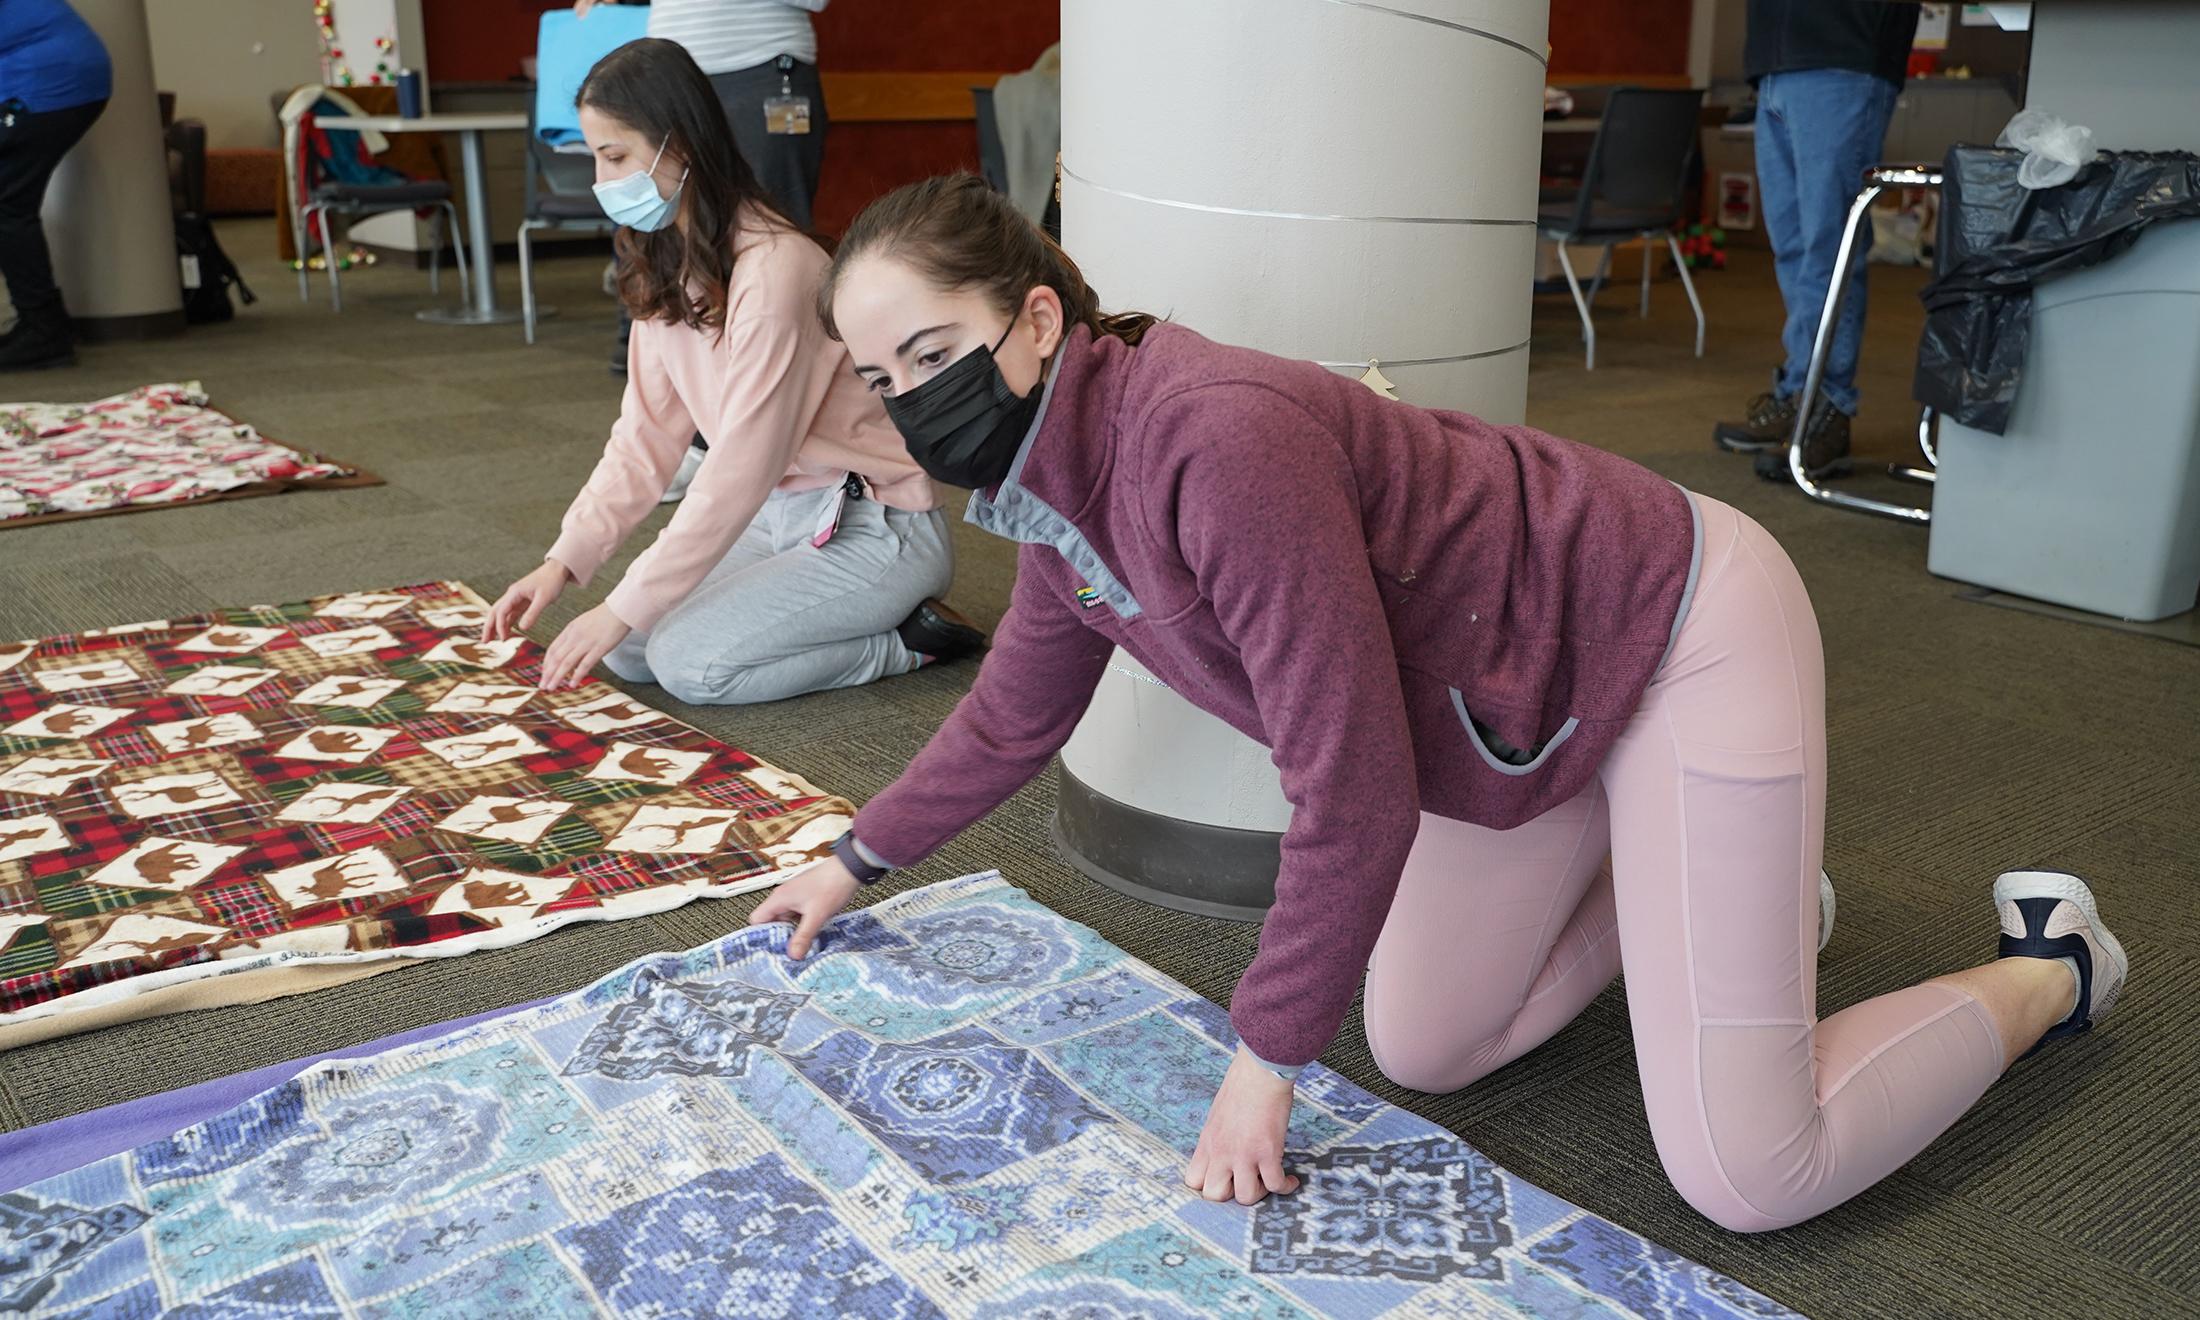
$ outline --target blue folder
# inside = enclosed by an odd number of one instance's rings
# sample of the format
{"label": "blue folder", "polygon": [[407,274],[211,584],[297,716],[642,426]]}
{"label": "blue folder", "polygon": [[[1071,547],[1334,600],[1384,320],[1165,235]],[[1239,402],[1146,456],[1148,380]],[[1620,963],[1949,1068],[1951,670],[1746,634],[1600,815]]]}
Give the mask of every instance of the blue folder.
{"label": "blue folder", "polygon": [[541,139],[554,145],[579,139],[580,131],[574,101],[584,77],[597,61],[616,48],[646,35],[649,11],[646,6],[598,4],[583,18],[576,18],[570,9],[556,9],[542,13],[538,34],[535,112],[535,132]]}

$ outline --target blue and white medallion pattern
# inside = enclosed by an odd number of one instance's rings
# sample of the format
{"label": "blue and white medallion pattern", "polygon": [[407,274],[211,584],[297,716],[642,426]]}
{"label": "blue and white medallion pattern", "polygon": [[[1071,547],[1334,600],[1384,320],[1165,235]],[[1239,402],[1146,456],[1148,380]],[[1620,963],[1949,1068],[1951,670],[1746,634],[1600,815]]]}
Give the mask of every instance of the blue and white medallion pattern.
{"label": "blue and white medallion pattern", "polygon": [[645,968],[633,978],[631,1001],[616,1005],[589,1034],[561,1070],[567,1074],[594,1072],[620,1081],[639,1082],[660,1074],[738,1076],[745,1071],[751,1051],[777,1044],[806,996],[780,993],[742,985],[670,980]]}
{"label": "blue and white medallion pattern", "polygon": [[785,959],[785,926],[749,928],[687,953],[653,955],[551,1003],[381,1054],[319,1066],[221,1116],[164,1140],[0,1196],[0,1313],[60,1316],[669,1317],[934,1317],[1069,1320],[1523,1315],[1761,1320],[1793,1314],[1770,1300],[1508,1175],[1462,1141],[1316,1066],[1301,1079],[1286,1159],[1303,1188],[1252,1208],[1200,1201],[1177,1178],[1234,1042],[1222,1012],[989,874],[931,886],[842,917],[801,964]]}

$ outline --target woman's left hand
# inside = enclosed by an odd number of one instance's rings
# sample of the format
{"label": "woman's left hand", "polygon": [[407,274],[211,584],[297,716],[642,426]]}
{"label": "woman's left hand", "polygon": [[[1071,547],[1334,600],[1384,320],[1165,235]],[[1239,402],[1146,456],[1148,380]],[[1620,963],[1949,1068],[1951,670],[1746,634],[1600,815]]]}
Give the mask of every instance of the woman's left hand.
{"label": "woman's left hand", "polygon": [[1210,1201],[1236,1200],[1243,1205],[1252,1205],[1271,1193],[1288,1194],[1297,1190],[1300,1180],[1284,1172],[1282,1158],[1294,1087],[1291,1082],[1271,1072],[1241,1044],[1216,1095],[1182,1181]]}
{"label": "woman's left hand", "polygon": [[553,691],[563,687],[577,687],[586,681],[592,669],[608,654],[627,638],[632,630],[614,615],[607,605],[598,605],[576,618],[561,631],[546,653],[539,685],[542,690]]}

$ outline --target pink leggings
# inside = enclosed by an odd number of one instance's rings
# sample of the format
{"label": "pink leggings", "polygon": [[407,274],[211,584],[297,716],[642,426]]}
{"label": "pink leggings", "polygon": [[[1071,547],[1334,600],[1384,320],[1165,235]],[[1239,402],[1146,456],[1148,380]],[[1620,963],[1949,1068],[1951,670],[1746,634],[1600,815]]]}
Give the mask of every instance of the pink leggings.
{"label": "pink leggings", "polygon": [[1737,1232],[1781,1228],[1819,1214],[1864,1190],[1912,1158],[1975,1102],[2003,1068],[2004,1044],[1978,1001],[1945,985],[1917,985],[1817,1019],[1815,978],[1825,794],[1824,669],[1818,628],[1801,580],[1773,537],[1737,510],[1699,495],[1705,542],[1697,592],[1671,654],[1594,782],[1573,800],[1507,832],[1425,815],[1366,980],[1366,1030],[1375,1061],[1398,1084],[1430,1092],[1457,1090],[1523,1054],[1567,1024],[1623,969],[1646,1109],[1662,1163],[1679,1192],[1706,1217]]}

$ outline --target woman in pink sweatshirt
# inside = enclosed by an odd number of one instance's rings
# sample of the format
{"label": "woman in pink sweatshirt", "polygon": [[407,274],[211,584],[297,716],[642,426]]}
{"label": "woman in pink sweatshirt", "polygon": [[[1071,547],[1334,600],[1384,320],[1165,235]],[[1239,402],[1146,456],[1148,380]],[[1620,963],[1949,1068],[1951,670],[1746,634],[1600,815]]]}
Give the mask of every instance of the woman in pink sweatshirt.
{"label": "woman in pink sweatshirt", "polygon": [[1224,346],[1143,315],[1105,316],[1069,258],[977,180],[946,178],[898,190],[859,217],[840,249],[820,303],[923,467],[973,491],[969,519],[1023,543],[1011,608],[971,692],[899,780],[864,807],[830,859],[781,885],[754,920],[796,920],[788,951],[798,958],[860,883],[920,860],[1037,774],[1068,737],[1118,646],[1194,704],[1270,747],[1293,812],[1258,953],[1231,998],[1239,1044],[1184,1173],[1210,1199],[1292,1191],[1282,1150],[1296,1071],[1328,1047],[1366,971],[1365,1027],[1376,1061],[1396,1082],[1422,1090],[1456,1090],[1533,1048],[1578,1013],[1624,968],[1648,1116],[1668,1175],[1701,1212],[1734,1230],[1774,1229],[1818,1214],[1881,1180],[1957,1119],[2004,1069],[2046,1037],[2082,1030],[2114,1005],[2127,963],[2076,876],[2011,871],[1994,883],[2000,958],[1818,1018],[1814,962],[1832,912],[1820,870],[1825,782],[1823,658],[1809,600],[1781,547],[1744,515],[1607,453],[1538,432],[1398,403],[1314,365]]}
{"label": "woman in pink sweatshirt", "polygon": [[531,626],[569,583],[587,584],[660,501],[698,432],[709,446],[676,513],[601,604],[572,620],[548,648],[542,686],[578,685],[599,661],[626,680],[658,683],[677,698],[696,704],[761,702],[874,680],[977,651],[984,638],[935,600],[952,579],[952,553],[932,482],[910,458],[877,400],[849,373],[847,352],[818,326],[813,300],[829,258],[774,208],[737,150],[710,82],[678,44],[647,38],[617,49],[593,67],[578,95],[580,124],[597,161],[597,196],[620,228],[621,297],[635,320],[624,401],[601,461],[572,505],[542,566],[510,587],[495,605],[483,636],[494,639]]}

